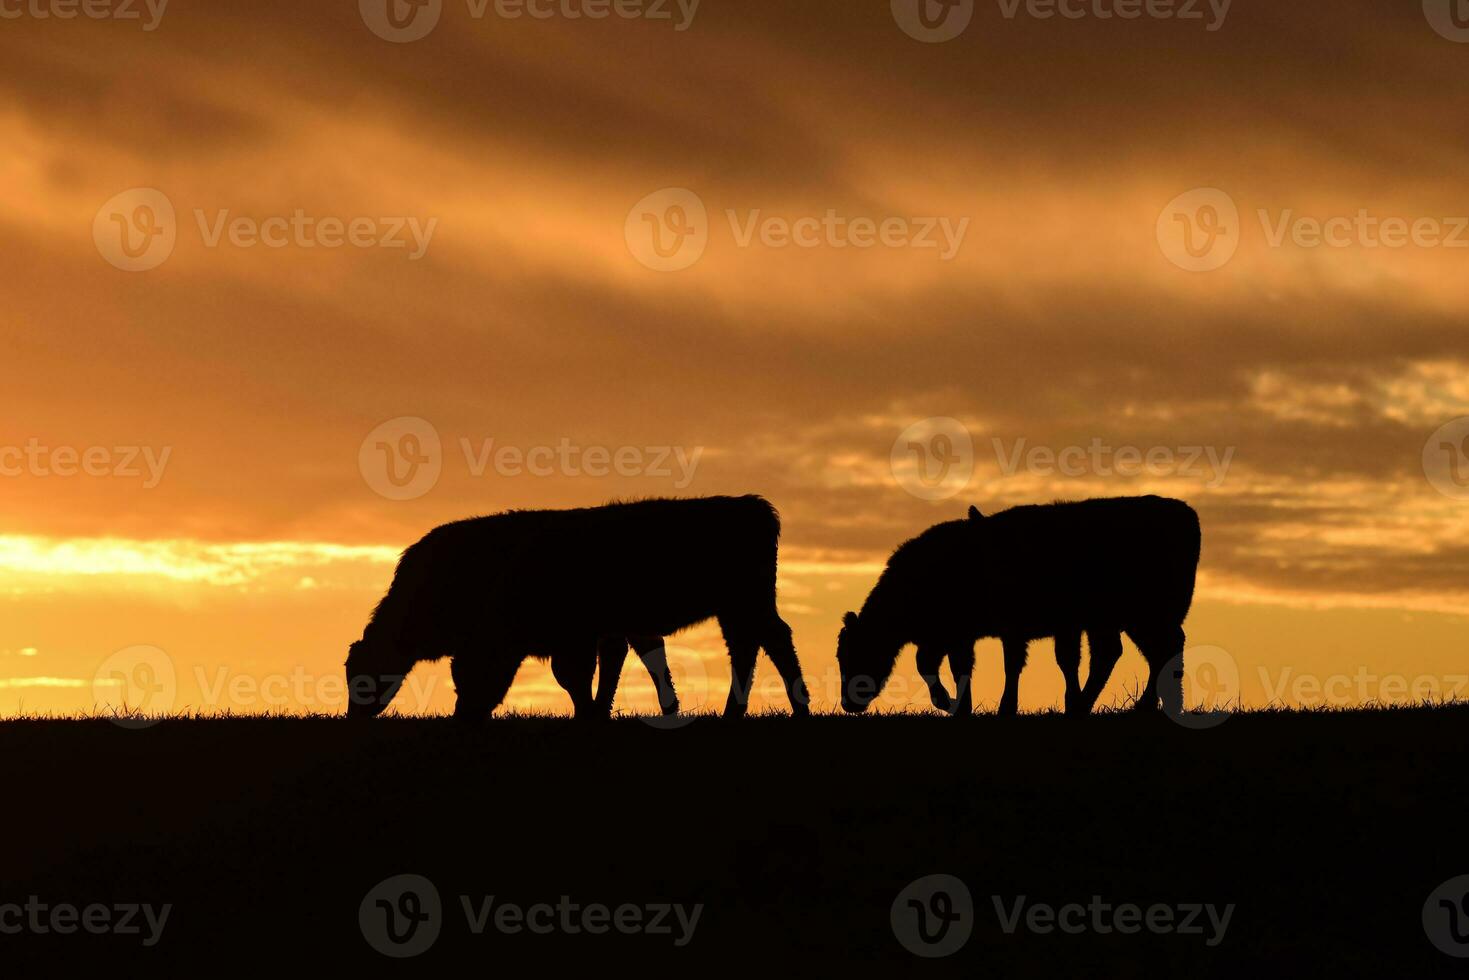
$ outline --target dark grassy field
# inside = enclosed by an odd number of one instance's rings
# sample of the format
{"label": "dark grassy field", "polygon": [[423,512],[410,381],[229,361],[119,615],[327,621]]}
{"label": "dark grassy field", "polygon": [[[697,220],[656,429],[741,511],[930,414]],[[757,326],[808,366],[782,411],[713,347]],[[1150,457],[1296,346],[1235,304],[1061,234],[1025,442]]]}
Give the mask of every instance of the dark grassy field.
{"label": "dark grassy field", "polygon": [[[505,718],[471,732],[443,720],[170,720],[132,731],[106,720],[0,723],[5,795],[0,902],[173,905],[159,942],[145,949],[140,935],[0,935],[0,956],[7,976],[59,975],[92,964],[114,975],[259,974],[294,968],[430,974],[463,964],[487,972],[586,962],[605,970],[681,969],[697,974],[851,967],[860,974],[963,970],[975,975],[1216,976],[1263,969],[1267,975],[1461,974],[1467,966],[1431,946],[1421,920],[1425,900],[1442,881],[1469,872],[1464,751],[1469,708],[1237,716],[1210,730],[1189,730],[1164,718],[1039,716],[958,721],[934,717],[700,719],[671,731],[630,718],[592,727],[558,719]],[[459,896],[517,904],[704,905],[691,939],[680,948],[672,935],[471,932]],[[1020,895],[1028,902],[1236,906],[1221,942],[1211,948],[1206,918],[1203,935],[1004,932],[993,899],[1010,909]],[[910,881],[941,872],[963,879],[973,896],[972,937],[949,959],[917,960],[895,938],[889,910]],[[389,959],[370,948],[359,925],[359,905],[380,880],[407,872],[431,879],[443,901],[438,941],[415,959]]]}

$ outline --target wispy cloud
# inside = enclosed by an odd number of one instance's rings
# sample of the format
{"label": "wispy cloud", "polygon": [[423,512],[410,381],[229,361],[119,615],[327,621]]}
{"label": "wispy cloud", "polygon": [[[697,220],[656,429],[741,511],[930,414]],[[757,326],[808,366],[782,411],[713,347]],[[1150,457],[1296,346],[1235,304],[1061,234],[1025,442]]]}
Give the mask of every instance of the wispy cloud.
{"label": "wispy cloud", "polygon": [[70,689],[91,687],[93,682],[88,679],[41,676],[24,677],[0,678],[0,688],[10,689],[41,688]]}
{"label": "wispy cloud", "polygon": [[294,588],[340,577],[343,569],[379,571],[397,560],[398,550],[390,547],[352,546],[323,543],[287,542],[214,543],[188,540],[62,539],[9,535],[0,537],[0,583],[44,587],[55,580],[103,578],[141,588],[173,583],[241,588],[266,582]]}

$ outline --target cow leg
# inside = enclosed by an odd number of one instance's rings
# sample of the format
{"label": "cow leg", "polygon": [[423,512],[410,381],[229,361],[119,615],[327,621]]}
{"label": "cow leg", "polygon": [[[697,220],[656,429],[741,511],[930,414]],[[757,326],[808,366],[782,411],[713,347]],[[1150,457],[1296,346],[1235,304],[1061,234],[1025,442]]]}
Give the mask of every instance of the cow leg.
{"label": "cow leg", "polygon": [[999,716],[1013,716],[1018,714],[1018,687],[1020,675],[1026,663],[1028,654],[1028,641],[1019,637],[1002,637],[1005,672],[1005,684],[998,711]]}
{"label": "cow leg", "polygon": [[1183,690],[1182,685],[1183,663],[1182,657],[1186,640],[1181,626],[1128,632],[1149,664],[1149,676],[1142,695],[1133,709],[1139,712],[1157,712],[1161,698],[1163,709],[1174,717],[1183,711]]}
{"label": "cow leg", "polygon": [[598,680],[594,706],[597,714],[601,717],[610,717],[621,672],[628,648],[628,640],[620,636],[605,636],[598,639],[596,656],[598,672]]}
{"label": "cow leg", "polygon": [[596,715],[596,707],[592,692],[592,682],[596,667],[596,641],[590,641],[585,644],[569,644],[555,649],[550,659],[553,676],[571,697],[575,718],[586,720]]}
{"label": "cow leg", "polygon": [[772,615],[766,628],[762,646],[776,667],[784,684],[793,717],[806,717],[810,715],[810,700],[794,646],[791,628],[777,615]]}
{"label": "cow leg", "polygon": [[1159,674],[1156,686],[1164,710],[1174,717],[1182,713],[1184,709],[1183,675],[1184,671],[1184,652],[1186,644],[1186,636],[1180,625],[1165,630],[1159,641],[1163,648],[1160,652],[1157,666],[1153,669]]}
{"label": "cow leg", "polygon": [[728,719],[742,718],[746,713],[754,675],[759,645],[752,632],[742,623],[722,617],[719,620],[731,660],[731,687],[723,716]]}
{"label": "cow leg", "polygon": [[650,675],[656,688],[662,715],[667,716],[677,715],[679,709],[679,703],[668,666],[664,642],[662,637],[631,637],[630,643]]}
{"label": "cow leg", "polygon": [[918,671],[928,688],[932,704],[939,711],[946,713],[951,711],[953,703],[939,676],[939,669],[944,658],[944,650],[940,646],[933,644],[920,644],[917,650],[916,659]]}
{"label": "cow leg", "polygon": [[955,717],[966,717],[972,714],[972,678],[975,659],[973,642],[965,644],[954,644],[946,648],[956,687],[953,713]]}
{"label": "cow leg", "polygon": [[472,724],[482,724],[504,699],[512,684],[521,659],[500,655],[496,652],[483,651],[477,655],[455,655],[451,661],[451,675],[456,691],[456,702],[453,716],[456,721]]}
{"label": "cow leg", "polygon": [[1078,715],[1087,713],[1087,708],[1084,702],[1079,680],[1079,674],[1081,655],[1081,630],[1065,630],[1058,633],[1055,638],[1055,654],[1057,663],[1062,672],[1065,683],[1065,711],[1067,715]]}
{"label": "cow leg", "polygon": [[1088,675],[1082,694],[1081,713],[1088,713],[1094,708],[1123,652],[1120,632],[1113,629],[1088,629],[1086,632],[1089,658]]}

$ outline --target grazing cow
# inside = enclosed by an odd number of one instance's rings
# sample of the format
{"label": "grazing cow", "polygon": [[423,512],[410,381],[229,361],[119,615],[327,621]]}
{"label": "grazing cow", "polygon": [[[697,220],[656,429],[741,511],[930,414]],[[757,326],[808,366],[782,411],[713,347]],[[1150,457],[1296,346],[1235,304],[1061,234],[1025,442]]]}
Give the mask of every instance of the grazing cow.
{"label": "grazing cow", "polygon": [[[526,656],[548,657],[559,680],[585,708],[590,682],[589,655],[603,638],[660,638],[716,617],[731,656],[733,681],[725,709],[726,718],[745,714],[757,653],[763,647],[781,674],[794,715],[809,715],[809,700],[788,626],[776,611],[776,577],[779,519],[771,505],[759,496],[648,500],[572,510],[512,511],[436,527],[402,554],[392,585],[346,659],[350,717],[372,717],[385,708],[415,663],[449,656],[457,695],[456,718],[481,720],[500,704]],[[604,694],[609,707],[615,681]]]}
{"label": "grazing cow", "polygon": [[[994,636],[1003,641],[1006,678],[999,713],[1014,714],[1018,707],[1018,681],[1031,639],[1055,637],[1057,658],[1066,680],[1066,712],[1086,715],[1099,697],[1122,651],[1121,633],[1126,632],[1148,661],[1150,674],[1136,710],[1182,709],[1181,674],[1163,668],[1184,652],[1183,623],[1191,604],[1200,550],[1198,515],[1182,501],[1150,496],[1018,507],[986,517],[971,507],[968,519],[938,524],[896,549],[859,614],[847,612],[837,645],[844,709],[861,713],[883,688],[905,643],[918,645],[918,664],[936,706],[948,711],[948,696],[937,677],[938,664],[948,655],[958,689],[956,714],[968,714],[975,641]],[[1079,683],[1081,633],[1087,632],[1091,664],[1084,690]]]}

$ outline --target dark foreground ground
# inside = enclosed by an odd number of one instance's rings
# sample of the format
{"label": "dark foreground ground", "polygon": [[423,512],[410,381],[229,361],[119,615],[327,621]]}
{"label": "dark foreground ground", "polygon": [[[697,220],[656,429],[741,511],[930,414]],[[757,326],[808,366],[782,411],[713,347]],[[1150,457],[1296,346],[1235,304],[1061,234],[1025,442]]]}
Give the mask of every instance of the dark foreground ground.
{"label": "dark foreground ground", "polygon": [[[4,904],[173,906],[154,946],[141,912],[138,934],[0,934],[0,971],[13,977],[69,974],[91,964],[119,976],[349,972],[427,974],[470,968],[486,975],[584,963],[610,975],[676,969],[689,975],[848,969],[860,975],[921,971],[1013,976],[1316,975],[1463,975],[1469,966],[1432,946],[1423,921],[1425,901],[1445,880],[1469,873],[1468,709],[1237,716],[1208,731],[1128,716],[947,719],[934,717],[700,720],[670,731],[630,718],[591,728],[556,719],[504,719],[472,732],[439,720],[170,720],[136,731],[105,721],[1,723],[0,927],[17,922]],[[919,894],[931,938],[940,936],[940,913],[954,919],[939,945],[969,939],[947,959],[918,960],[894,934],[893,903],[917,878],[955,875],[971,893]],[[1202,932],[1118,931],[1117,907],[1167,905],[1176,927],[1192,905],[1235,906],[1221,940],[1204,911],[1193,920]],[[1002,927],[1022,895],[1026,905],[1085,905],[1084,932]],[[690,939],[672,911],[662,919],[669,934],[618,929],[589,906],[648,923],[662,904],[703,905]],[[371,946],[364,927],[383,942],[389,908],[404,944],[431,942],[419,956],[390,959]],[[534,921],[551,934],[496,930],[497,910],[546,904]],[[438,896],[407,897],[383,880],[407,873],[429,879]],[[477,911],[493,895],[490,923],[476,935],[462,897]],[[900,930],[916,930],[912,893],[900,903]]]}

